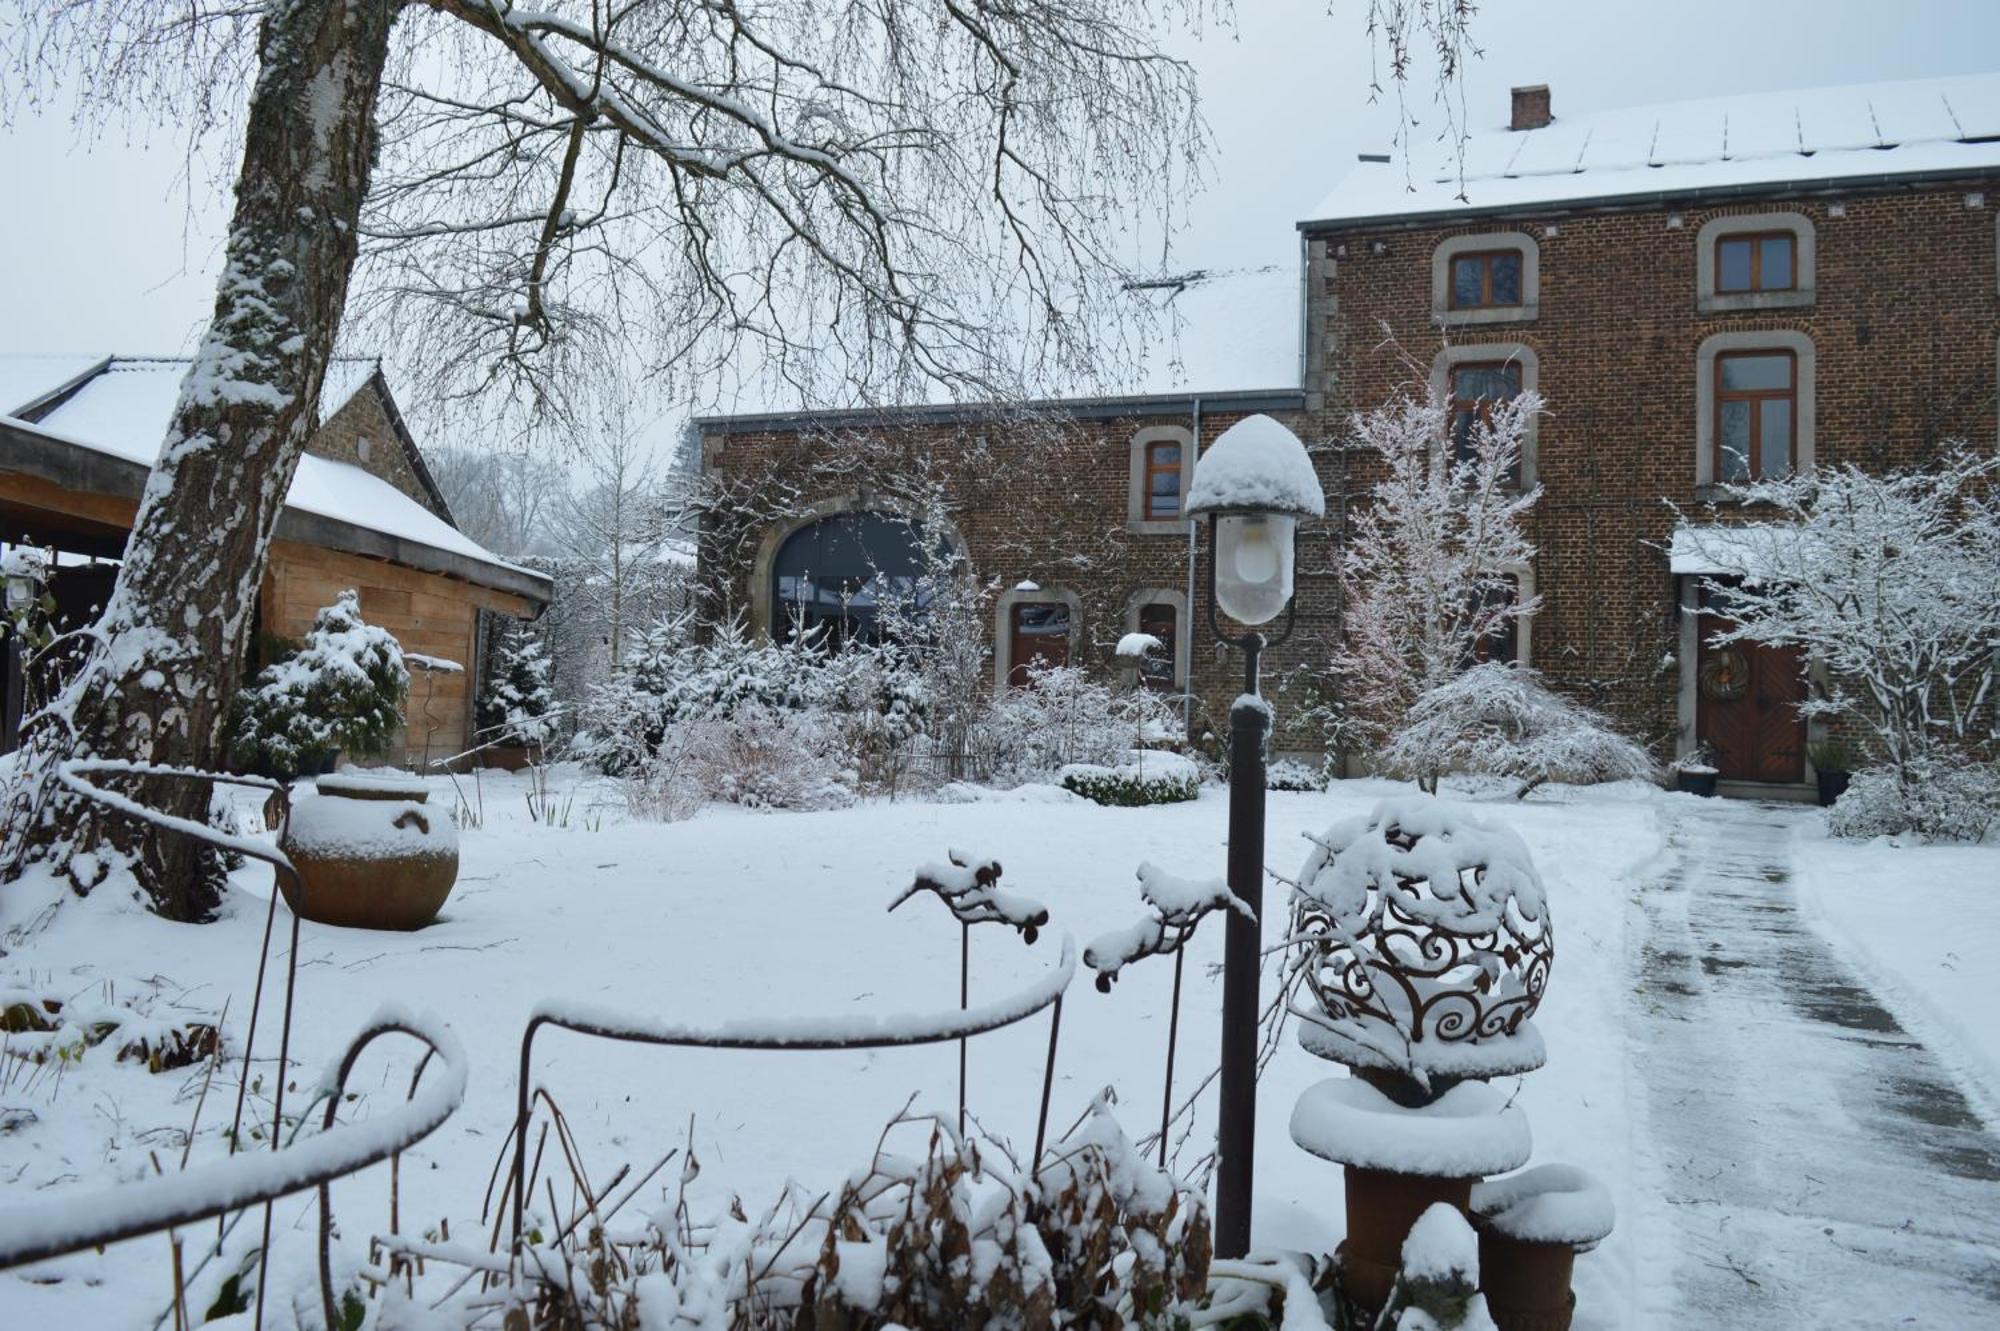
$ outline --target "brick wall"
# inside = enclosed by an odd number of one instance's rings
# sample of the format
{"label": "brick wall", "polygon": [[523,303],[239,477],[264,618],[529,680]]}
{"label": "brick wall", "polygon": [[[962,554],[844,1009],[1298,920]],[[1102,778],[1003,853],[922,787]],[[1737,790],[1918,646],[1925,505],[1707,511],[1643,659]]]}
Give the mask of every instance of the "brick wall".
{"label": "brick wall", "polygon": [[[1298,632],[1266,660],[1266,685],[1278,702],[1280,731],[1305,700],[1280,688],[1293,672],[1323,664],[1339,628],[1336,568],[1345,513],[1363,501],[1375,474],[1338,448],[1346,416],[1423,382],[1445,344],[1520,343],[1534,351],[1549,414],[1539,425],[1536,589],[1545,603],[1532,628],[1533,662],[1557,685],[1609,710],[1666,753],[1676,725],[1678,619],[1663,546],[1675,521],[1665,500],[1700,514],[1695,472],[1698,348],[1714,332],[1791,330],[1810,337],[1816,354],[1816,461],[1881,467],[1918,461],[1953,436],[1995,442],[1995,363],[2000,321],[1995,265],[1998,198],[1969,208],[1966,189],[1802,200],[1763,198],[1734,207],[1515,217],[1476,225],[1344,231],[1314,236],[1309,249],[1306,412],[1285,418],[1313,450],[1328,496],[1328,519],[1301,526]],[[1190,423],[1180,413],[1065,422],[1060,445],[1045,442],[1048,425],[963,423],[849,431],[868,442],[865,464],[836,432],[711,430],[704,443],[707,470],[726,489],[761,501],[704,521],[701,566],[718,603],[744,604],[760,535],[827,500],[882,491],[899,472],[938,475],[952,495],[974,568],[1006,587],[1021,579],[1077,592],[1083,604],[1084,663],[1110,671],[1128,597],[1137,588],[1186,586],[1186,536],[1134,536],[1125,530],[1130,439],[1143,426]],[[1696,236],[1712,216],[1779,211],[1804,213],[1816,234],[1816,301],[1803,309],[1698,313]],[[1440,330],[1433,322],[1432,252],[1453,235],[1522,230],[1539,244],[1540,299],[1535,319]],[[1216,719],[1241,686],[1239,658],[1219,654],[1207,629],[1204,566],[1195,580],[1193,686]],[[1209,412],[1201,423],[1204,446],[1239,417]]]}

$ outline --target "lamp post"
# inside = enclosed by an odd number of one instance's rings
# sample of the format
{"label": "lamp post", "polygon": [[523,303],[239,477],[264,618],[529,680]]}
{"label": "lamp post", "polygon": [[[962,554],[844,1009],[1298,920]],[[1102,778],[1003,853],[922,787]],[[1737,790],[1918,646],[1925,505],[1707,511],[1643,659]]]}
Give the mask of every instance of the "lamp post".
{"label": "lamp post", "polygon": [[[1246,685],[1230,709],[1230,806],[1227,880],[1231,891],[1251,908],[1255,922],[1230,912],[1225,939],[1215,1233],[1216,1256],[1237,1259],[1249,1251],[1254,1150],[1266,780],[1265,755],[1272,712],[1259,693],[1261,651],[1289,637],[1295,620],[1294,583],[1296,526],[1300,518],[1324,516],[1324,494],[1303,444],[1288,428],[1262,414],[1247,417],[1222,434],[1197,463],[1185,510],[1191,520],[1206,518],[1209,531],[1209,621],[1218,639],[1243,651]],[[1289,609],[1283,630],[1270,641],[1258,629]],[[1217,610],[1248,630],[1235,636],[1222,632]]]}

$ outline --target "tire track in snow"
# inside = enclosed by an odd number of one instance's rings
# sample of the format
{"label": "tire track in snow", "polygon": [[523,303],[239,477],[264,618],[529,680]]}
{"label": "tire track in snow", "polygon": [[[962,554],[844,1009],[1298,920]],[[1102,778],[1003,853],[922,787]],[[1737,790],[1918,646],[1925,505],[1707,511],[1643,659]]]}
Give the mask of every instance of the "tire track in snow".
{"label": "tire track in snow", "polygon": [[1677,854],[1659,875],[1639,885],[1633,934],[1632,1077],[1643,1101],[1639,1215],[1633,1218],[1647,1325],[1783,1327],[1971,1326],[2000,1323],[2000,1146],[1941,1062],[1897,1022],[1858,976],[1800,914],[1789,862],[1790,828],[1802,810],[1716,802],[1678,816],[1668,836]]}

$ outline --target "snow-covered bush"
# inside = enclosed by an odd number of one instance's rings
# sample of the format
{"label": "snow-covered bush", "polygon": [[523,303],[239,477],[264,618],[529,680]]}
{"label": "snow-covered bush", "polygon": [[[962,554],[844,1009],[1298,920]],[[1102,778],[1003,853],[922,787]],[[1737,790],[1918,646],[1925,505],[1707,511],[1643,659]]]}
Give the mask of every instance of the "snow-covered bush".
{"label": "snow-covered bush", "polygon": [[1434,783],[1445,772],[1466,772],[1494,776],[1520,783],[1517,798],[1549,780],[1581,784],[1631,779],[1648,780],[1657,776],[1657,766],[1641,747],[1619,734],[1608,717],[1549,690],[1534,670],[1486,662],[1421,695],[1379,756],[1388,769]]}
{"label": "snow-covered bush", "polygon": [[660,750],[672,755],[673,769],[713,799],[760,809],[803,809],[837,807],[852,802],[858,782],[844,727],[830,713],[808,709],[788,709],[751,701],[722,716],[673,722]]}
{"label": "snow-covered bush", "polygon": [[1076,764],[1117,767],[1141,737],[1171,732],[1175,718],[1171,707],[1159,694],[1147,689],[1120,690],[1093,679],[1077,666],[1039,666],[1030,669],[1027,686],[1003,691],[974,726],[975,743],[992,756],[995,782],[1001,785],[1054,780],[1064,768]]}
{"label": "snow-covered bush", "polygon": [[1862,804],[1881,811],[1888,821],[1929,820],[1932,796],[1920,788],[1949,771],[1954,789],[1968,790],[1978,782],[1967,764],[1992,759],[2000,736],[2000,571],[2000,462],[1987,451],[1960,447],[1925,468],[1876,476],[1848,463],[1732,489],[1731,498],[1775,513],[1748,537],[1727,528],[1684,524],[1674,542],[1731,579],[1710,586],[1726,602],[1728,622],[1708,639],[1714,643],[1749,642],[1800,650],[1813,666],[1813,695],[1798,708],[1806,718],[1854,714],[1869,726],[1870,748],[1892,773],[1901,793],[1890,803],[1876,781]]}
{"label": "snow-covered bush", "polygon": [[1294,792],[1317,792],[1327,789],[1328,777],[1325,768],[1308,764],[1292,759],[1280,759],[1266,765],[1266,786],[1268,790]]}
{"label": "snow-covered bush", "polygon": [[1187,801],[1198,797],[1202,777],[1196,763],[1186,756],[1167,752],[1136,750],[1128,752],[1125,761],[1112,766],[1079,762],[1061,767],[1059,775],[1062,786],[1099,804],[1129,807]]}
{"label": "snow-covered bush", "polygon": [[355,590],[341,591],[334,604],[320,610],[298,651],[263,668],[252,685],[238,693],[232,715],[231,750],[234,761],[251,770],[287,777],[329,762],[342,750],[357,758],[383,755],[402,724],[409,679],[399,644],[386,630],[362,621]]}
{"label": "snow-covered bush", "polygon": [[1893,768],[1876,768],[1856,773],[1829,813],[1828,829],[1839,838],[1869,839],[1877,836],[1914,834],[1938,841],[1980,842],[2000,821],[2000,770],[1991,764],[1926,758],[1903,773]]}
{"label": "snow-covered bush", "polygon": [[482,740],[540,747],[554,738],[558,708],[551,682],[551,664],[540,640],[520,625],[510,625],[496,652],[492,672],[478,701],[476,724]]}

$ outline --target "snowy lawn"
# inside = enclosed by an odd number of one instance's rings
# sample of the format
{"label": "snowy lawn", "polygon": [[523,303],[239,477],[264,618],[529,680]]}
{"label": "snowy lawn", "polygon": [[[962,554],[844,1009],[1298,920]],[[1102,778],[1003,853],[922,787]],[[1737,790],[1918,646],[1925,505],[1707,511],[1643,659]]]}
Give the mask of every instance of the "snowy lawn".
{"label": "snowy lawn", "polygon": [[2000,846],[1898,845],[1885,838],[1859,845],[1832,840],[1819,823],[1801,830],[1796,845],[1800,894],[1808,917],[1842,949],[1900,1023],[1937,1051],[1989,1123],[2000,1123],[2000,1022],[1996,1022],[1994,957],[2000,956]]}
{"label": "snowy lawn", "polygon": [[[1053,917],[1036,946],[1003,927],[974,930],[973,1001],[1003,997],[1057,962],[1064,931],[1082,943],[1141,914],[1134,869],[1144,859],[1192,878],[1222,874],[1227,794],[1210,787],[1192,804],[1108,810],[1045,787],[963,803],[879,802],[831,813],[758,814],[717,807],[677,825],[628,820],[611,795],[564,770],[557,793],[582,787],[564,827],[529,817],[526,776],[483,777],[484,825],[463,833],[461,879],[438,924],[409,936],[303,926],[293,1078],[306,1086],[383,1000],[441,1013],[469,1048],[473,1070],[465,1108],[403,1161],[402,1227],[418,1232],[449,1216],[454,1238],[478,1236],[481,1196],[511,1118],[519,1032],[536,1001],[561,997],[691,1024],[759,1017],[924,1011],[956,1007],[959,929],[929,896],[883,912],[919,866],[956,847],[1001,859],[1006,889],[1042,899]],[[956,1094],[956,1050],[952,1046],[846,1055],[704,1052],[621,1046],[551,1030],[537,1038],[535,1071],[565,1109],[595,1180],[626,1164],[641,1171],[692,1133],[703,1170],[692,1188],[698,1214],[740,1194],[753,1212],[794,1177],[818,1195],[867,1160],[885,1123],[914,1091],[923,1107],[949,1113]],[[1581,1164],[1604,1180],[1623,1217],[1634,1208],[1625,1020],[1627,899],[1663,856],[1666,798],[1646,787],[1621,785],[1487,805],[1525,837],[1549,886],[1557,961],[1540,1018],[1550,1065],[1517,1083],[1536,1141],[1535,1160]],[[0,962],[0,987],[124,1003],[175,1021],[213,1015],[229,997],[228,1034],[240,1041],[269,888],[268,870],[245,869],[218,924],[167,925],[107,891],[64,904],[49,927]],[[97,1187],[177,1162],[201,1078],[115,1063],[106,1044],[66,1071],[0,1092],[0,1105],[33,1112],[6,1138],[0,1205],[48,1188]],[[1062,1132],[1107,1084],[1133,1138],[1157,1129],[1171,963],[1151,960],[1130,968],[1107,997],[1080,978],[1066,997],[1051,1134]],[[1337,1069],[1306,1056],[1288,1036],[1260,1091],[1257,1245],[1330,1250],[1343,1228],[1339,1170],[1296,1149],[1285,1128],[1298,1094]],[[146,1325],[168,1303],[167,1240],[157,1237],[0,1276],[0,1324]],[[1026,1150],[1032,1142],[1048,1023],[1040,1017],[973,1043],[970,1099],[980,1123]],[[1306,857],[1301,834],[1408,788],[1357,780],[1327,793],[1270,795],[1269,865],[1289,877]],[[1183,1095],[1215,1064],[1222,920],[1213,919],[1190,951],[1177,1081]],[[1635,1272],[1622,1230],[1578,1265],[1579,1327],[1629,1324]],[[316,1309],[310,1195],[279,1206],[274,1299]],[[381,1114],[402,1097],[411,1057],[388,1040],[369,1053],[352,1084],[365,1093],[343,1116]],[[387,1169],[381,1165],[335,1190],[346,1247],[387,1226]],[[233,1074],[208,1099],[195,1156],[218,1154],[235,1092]],[[0,928],[18,925],[50,895],[27,882],[0,894]],[[1177,1159],[1191,1167],[1212,1133],[1212,1095]],[[1266,910],[1266,941],[1282,937],[1284,910]],[[1283,907],[1288,889],[1272,882],[1266,904]]]}

